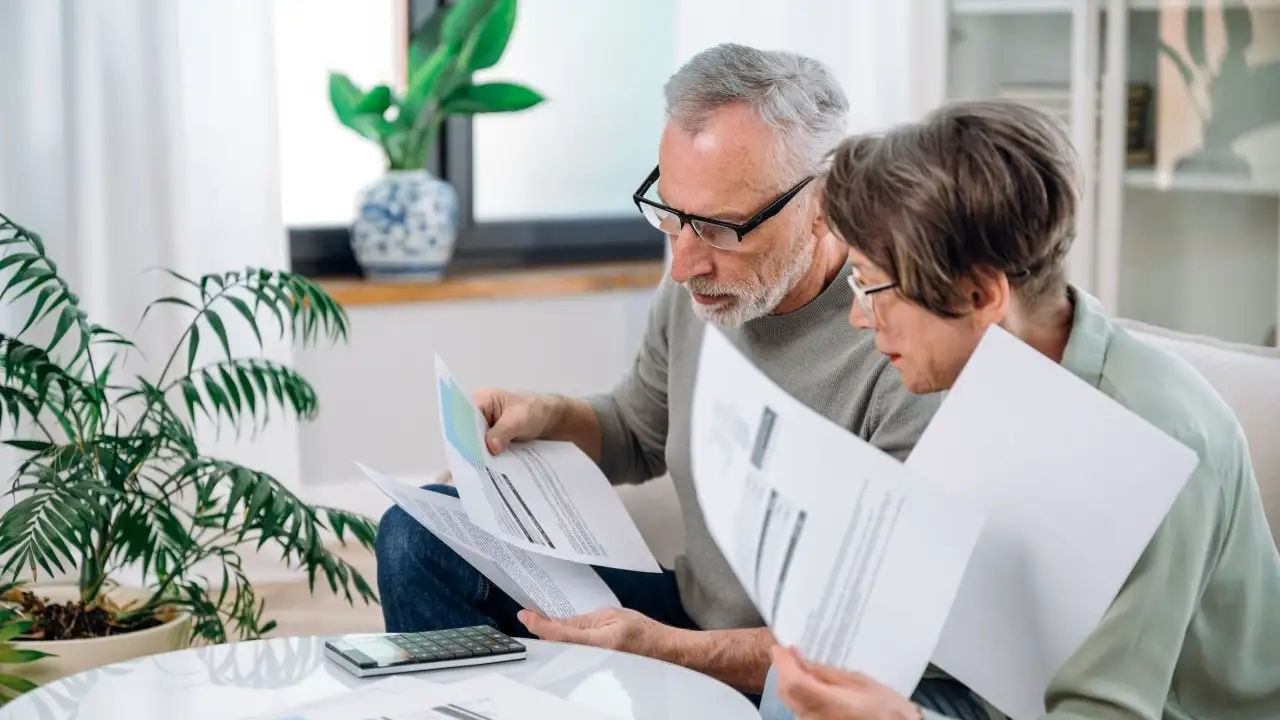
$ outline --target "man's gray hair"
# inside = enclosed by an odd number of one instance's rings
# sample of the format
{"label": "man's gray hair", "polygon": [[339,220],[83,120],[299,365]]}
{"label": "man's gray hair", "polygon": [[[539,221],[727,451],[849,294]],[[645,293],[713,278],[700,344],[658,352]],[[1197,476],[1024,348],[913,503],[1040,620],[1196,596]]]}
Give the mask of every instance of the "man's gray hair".
{"label": "man's gray hair", "polygon": [[845,136],[849,106],[845,93],[826,66],[814,59],[790,52],[762,50],[738,44],[726,43],[702,51],[685,63],[664,85],[667,117],[686,132],[695,133],[701,130],[712,113],[729,105],[746,104],[755,110],[763,121],[775,131],[779,140],[779,161],[794,179],[821,173],[830,152]]}

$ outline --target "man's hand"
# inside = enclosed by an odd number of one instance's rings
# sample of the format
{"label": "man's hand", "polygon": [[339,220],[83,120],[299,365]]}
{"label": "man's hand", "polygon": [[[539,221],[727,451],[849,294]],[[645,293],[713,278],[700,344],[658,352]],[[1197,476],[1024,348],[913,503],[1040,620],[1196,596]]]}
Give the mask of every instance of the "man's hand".
{"label": "man's hand", "polygon": [[920,720],[922,714],[918,707],[892,689],[861,673],[849,672],[817,664],[808,663],[794,651],[775,646],[771,653],[777,676],[777,691],[780,699],[795,715],[797,720]]}
{"label": "man's hand", "polygon": [[520,610],[518,617],[528,630],[540,638],[545,640],[592,646],[667,660],[670,656],[678,630],[651,619],[636,611],[620,608],[604,608],[588,614],[561,620],[550,619],[530,610]]}
{"label": "man's hand", "polygon": [[502,453],[512,441],[527,441],[545,437],[556,418],[557,404],[553,397],[513,392],[495,388],[483,388],[474,394],[473,401],[484,417],[489,428],[485,437],[486,445],[493,454]]}
{"label": "man's hand", "polygon": [[594,461],[600,463],[602,438],[599,420],[594,410],[584,402],[556,395],[539,395],[515,392],[493,388],[484,388],[474,394],[473,401],[484,417],[489,428],[485,435],[485,442],[491,453],[498,454],[506,450],[511,442],[541,439],[572,442]]}

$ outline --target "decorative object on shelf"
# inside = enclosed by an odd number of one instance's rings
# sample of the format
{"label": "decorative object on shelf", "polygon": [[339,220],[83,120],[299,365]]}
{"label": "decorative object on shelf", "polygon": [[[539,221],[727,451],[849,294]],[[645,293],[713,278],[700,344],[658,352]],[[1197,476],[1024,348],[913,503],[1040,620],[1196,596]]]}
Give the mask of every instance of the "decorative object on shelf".
{"label": "decorative object on shelf", "polygon": [[[212,642],[256,638],[274,627],[246,574],[241,553],[268,549],[288,566],[325,579],[333,592],[375,603],[376,595],[364,576],[325,546],[325,537],[372,548],[377,530],[372,520],[341,510],[306,504],[270,474],[204,454],[197,441],[197,426],[256,433],[269,424],[272,410],[304,420],[317,416],[315,389],[295,370],[269,359],[233,352],[228,333],[244,330],[259,340],[277,324],[280,338],[308,345],[347,337],[346,312],[312,281],[289,272],[249,269],[191,279],[170,271],[183,292],[152,301],[143,317],[162,306],[190,317],[161,370],[145,378],[127,364],[141,355],[129,338],[92,322],[37,235],[0,216],[0,302],[28,311],[20,331],[0,331],[0,423],[6,444],[22,453],[2,496],[14,504],[0,514],[0,581],[28,580],[26,587],[10,588],[0,601],[32,622],[8,640],[27,650],[48,650],[58,656],[3,670],[40,683],[92,666],[184,647],[192,638]],[[140,573],[142,587],[123,587],[114,580],[124,571]],[[203,345],[214,358],[206,363],[197,352]],[[49,582],[58,575],[73,578],[60,586]]]}
{"label": "decorative object on shelf", "polygon": [[408,86],[399,97],[386,84],[364,91],[342,73],[331,73],[329,87],[331,103],[339,120],[360,135],[381,145],[389,172],[360,192],[351,239],[357,260],[369,276],[390,279],[439,279],[452,256],[458,230],[459,199],[453,186],[425,170],[439,131],[448,116],[514,112],[534,107],[545,100],[538,92],[520,84],[501,82],[472,83],[473,73],[495,66],[505,51],[516,19],[518,0],[462,0],[441,7],[414,30],[409,45],[407,64]]}
{"label": "decorative object on shelf", "polygon": [[[1262,161],[1264,171],[1280,176],[1280,133],[1274,132],[1270,148],[1259,153],[1241,153],[1240,143],[1246,136],[1280,122],[1280,47],[1258,48],[1252,13],[1264,13],[1263,9],[1244,6],[1212,7],[1216,17],[1206,23],[1206,8],[1197,3],[1191,6],[1162,8],[1161,14],[1182,12],[1182,23],[1174,22],[1172,16],[1162,16],[1159,53],[1171,62],[1161,64],[1161,81],[1171,68],[1181,80],[1185,91],[1174,99],[1162,98],[1158,124],[1161,137],[1160,154],[1169,153],[1172,157],[1159,159],[1177,171],[1212,173],[1256,177],[1254,160]],[[1179,27],[1185,27],[1181,47],[1175,47],[1172,36]],[[1273,59],[1254,63],[1250,57],[1266,54]],[[1187,121],[1198,123],[1194,128],[1186,125]]]}
{"label": "decorative object on shelf", "polygon": [[1273,325],[1268,332],[1263,344],[1268,347],[1278,347],[1278,335],[1280,326]]}

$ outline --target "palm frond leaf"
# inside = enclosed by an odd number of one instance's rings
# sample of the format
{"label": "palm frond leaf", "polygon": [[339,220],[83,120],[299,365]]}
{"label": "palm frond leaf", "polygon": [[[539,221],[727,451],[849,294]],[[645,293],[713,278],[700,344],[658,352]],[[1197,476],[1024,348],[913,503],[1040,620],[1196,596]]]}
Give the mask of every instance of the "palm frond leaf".
{"label": "palm frond leaf", "polygon": [[[2,572],[7,576],[16,576],[21,569],[40,568],[50,575],[76,565],[81,559],[80,549],[88,543],[89,534],[98,524],[104,513],[103,493],[91,480],[79,479],[62,480],[51,468],[37,466],[29,474],[20,477],[12,492],[27,494],[0,517],[0,557],[6,557]],[[21,482],[25,478],[32,482]]]}
{"label": "palm frond leaf", "polygon": [[9,278],[0,289],[0,302],[7,301],[11,303],[32,293],[36,293],[32,309],[18,334],[20,336],[41,320],[57,314],[58,320],[52,337],[45,349],[51,353],[73,328],[77,331],[76,350],[69,362],[73,362],[87,351],[92,335],[92,328],[83,309],[79,305],[79,298],[59,274],[55,263],[47,254],[43,243],[39,236],[12,222],[8,217],[0,214],[0,268],[0,278],[8,271]]}
{"label": "palm frond leaf", "polygon": [[258,358],[234,358],[196,368],[189,374],[174,381],[169,388],[176,386],[182,394],[189,421],[195,422],[198,411],[212,420],[224,417],[238,430],[247,419],[257,429],[259,423],[265,424],[269,417],[271,403],[303,420],[315,419],[319,408],[318,396],[313,386],[295,370],[281,363]]}

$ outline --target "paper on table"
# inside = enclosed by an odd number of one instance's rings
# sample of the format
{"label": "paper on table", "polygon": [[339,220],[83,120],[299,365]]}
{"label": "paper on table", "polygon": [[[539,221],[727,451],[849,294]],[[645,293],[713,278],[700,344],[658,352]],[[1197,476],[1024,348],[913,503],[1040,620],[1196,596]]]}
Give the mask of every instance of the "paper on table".
{"label": "paper on table", "polygon": [[1044,693],[1053,676],[1098,624],[1197,463],[1195,453],[997,326],[986,334],[906,463],[907,467],[950,492],[980,503],[988,518],[934,656],[935,663],[1016,720],[1028,720],[1044,713]]}
{"label": "paper on table", "polygon": [[457,498],[408,485],[357,463],[366,476],[395,503],[523,607],[537,610],[548,617],[560,619],[583,614],[605,607],[618,606],[620,602],[591,566],[526,552],[491,535],[471,522]]}
{"label": "paper on table", "polygon": [[423,714],[387,719],[394,720],[617,720],[617,716],[578,704],[516,681],[503,675],[493,673],[447,684],[437,685],[430,699],[431,707],[424,709]]}
{"label": "paper on table", "polygon": [[976,507],[939,494],[889,456],[795,400],[751,364],[718,331],[708,327],[703,340],[692,412],[693,476],[708,529],[779,642],[797,647],[811,660],[864,672],[907,696],[915,688],[928,664],[983,521]]}
{"label": "paper on table", "polygon": [[446,459],[466,511],[473,522],[498,537],[531,552],[593,565],[656,573],[662,571],[620,499],[596,464],[573,443],[544,441],[515,443],[495,457],[484,444],[485,420],[438,355],[435,359],[440,420],[445,440]]}
{"label": "paper on table", "polygon": [[267,715],[254,716],[256,720],[421,720],[600,720],[611,717],[518,682],[496,672],[450,683],[434,683],[415,678],[393,677],[344,692],[336,696],[310,702]]}
{"label": "paper on table", "polygon": [[421,709],[424,698],[438,686],[421,678],[398,676],[378,680],[322,698],[291,706],[275,711],[251,716],[244,720],[365,720],[372,718],[413,717],[407,714]]}

